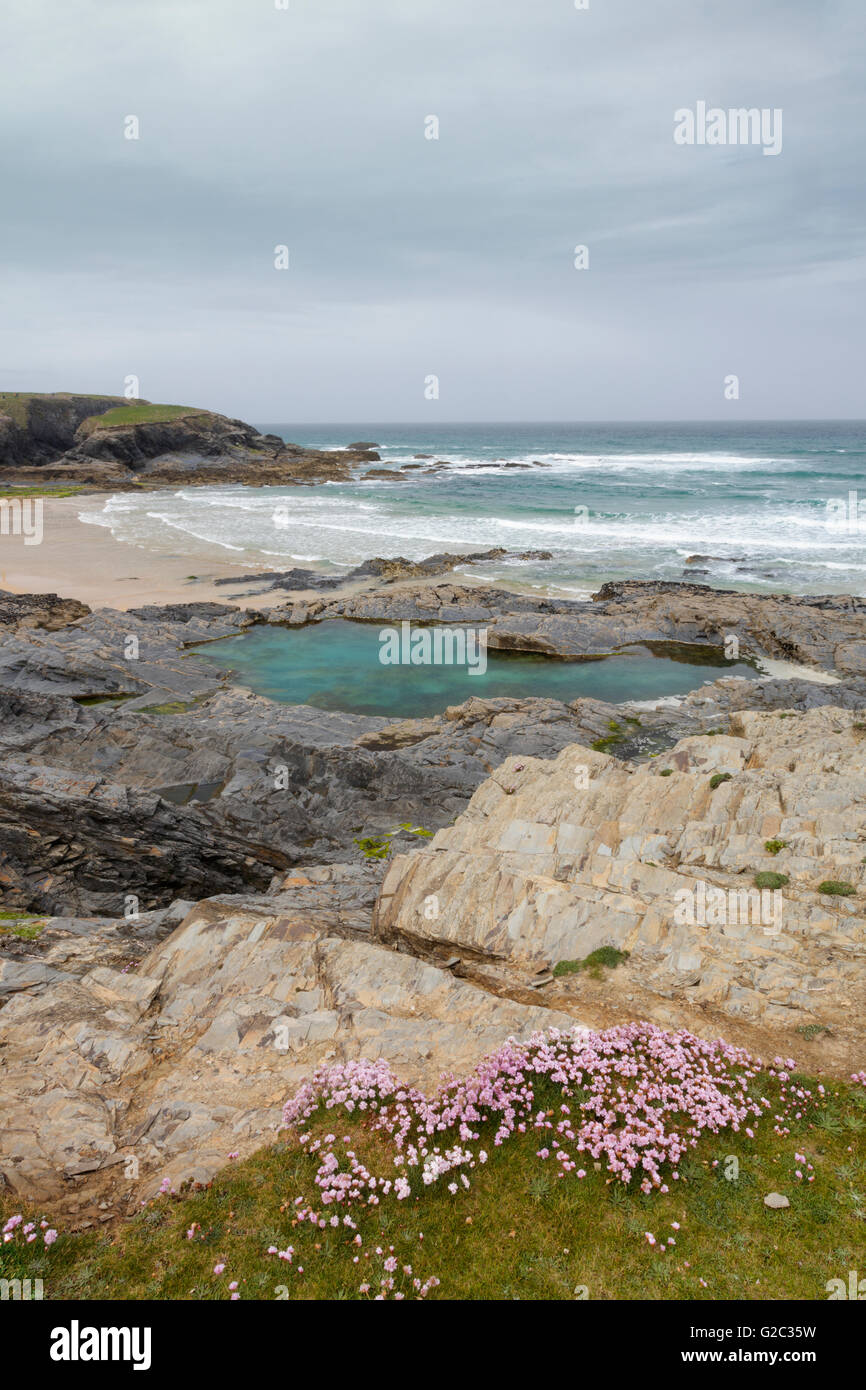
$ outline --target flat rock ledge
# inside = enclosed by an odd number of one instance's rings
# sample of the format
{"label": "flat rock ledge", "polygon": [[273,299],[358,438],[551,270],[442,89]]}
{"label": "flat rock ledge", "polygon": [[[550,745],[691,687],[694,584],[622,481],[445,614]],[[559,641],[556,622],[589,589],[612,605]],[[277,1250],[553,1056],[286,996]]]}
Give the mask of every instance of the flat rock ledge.
{"label": "flat rock ledge", "polygon": [[366,867],[330,866],[287,877],[264,898],[217,897],[190,906],[171,934],[138,958],[133,969],[119,963],[135,952],[128,939],[117,940],[117,923],[49,922],[52,944],[38,961],[0,965],[0,986],[10,999],[0,1011],[1,1109],[0,1180],[19,1195],[60,1204],[85,1222],[101,1220],[100,1200],[116,1211],[158,1191],[161,1182],[207,1181],[236,1154],[245,1155],[275,1139],[283,1104],[321,1062],[385,1057],[408,1083],[432,1088],[444,1070],[467,1070],[509,1036],[527,1036],[540,1027],[574,1025],[567,1015],[497,997],[425,961],[369,941],[369,920],[375,886]]}

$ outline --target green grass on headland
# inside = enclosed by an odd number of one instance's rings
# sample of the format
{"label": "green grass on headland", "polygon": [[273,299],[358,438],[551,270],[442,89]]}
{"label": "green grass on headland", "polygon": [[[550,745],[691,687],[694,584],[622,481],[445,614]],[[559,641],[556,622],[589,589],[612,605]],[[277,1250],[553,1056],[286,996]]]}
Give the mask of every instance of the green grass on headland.
{"label": "green grass on headland", "polygon": [[[70,393],[64,392],[50,393],[28,392],[0,392],[0,414],[7,416],[22,428],[27,429],[30,412],[30,403],[34,401],[55,401],[93,399],[95,393]],[[125,397],[99,396],[104,400],[116,400],[119,405],[123,405]]]}
{"label": "green grass on headland", "polygon": [[[321,1208],[314,1181],[318,1160],[293,1137],[226,1167],[208,1187],[188,1195],[159,1197],[113,1229],[65,1235],[61,1218],[51,1219],[61,1234],[49,1252],[40,1241],[0,1245],[0,1278],[42,1277],[45,1299],[229,1299],[232,1281],[242,1299],[349,1300],[376,1296],[387,1260],[396,1259],[395,1291],[414,1297],[413,1280],[439,1279],[427,1297],[468,1300],[719,1300],[826,1300],[828,1281],[866,1273],[866,1090],[824,1078],[826,1095],[785,1116],[781,1134],[773,1132],[779,1094],[766,1078],[758,1083],[772,1104],[750,1139],[744,1130],[703,1136],[668,1191],[644,1195],[585,1162],[587,1177],[559,1176],[557,1162],[538,1158],[539,1133],[516,1134],[500,1149],[489,1143],[489,1162],[473,1170],[470,1188],[452,1194],[443,1180],[400,1202],[382,1195],[379,1205]],[[349,1137],[360,1161],[382,1160],[382,1142],[360,1115],[332,1109],[311,1118],[309,1131]],[[296,1219],[294,1200],[299,1195],[323,1212],[325,1230]],[[773,1190],[790,1198],[789,1209],[769,1210],[762,1199]],[[542,1100],[555,1120],[562,1094],[552,1087]],[[6,1215],[22,1208],[7,1197],[0,1201]],[[290,1262],[267,1251],[294,1249]],[[793,1080],[815,1092],[815,1081],[798,1077]],[[350,1213],[357,1229],[341,1222]]]}
{"label": "green grass on headland", "polygon": [[[89,416],[83,421],[85,432],[90,433],[97,429],[140,424],[167,422],[178,418],[212,413],[203,409],[189,406],[153,403],[120,397],[102,396],[98,400],[117,402],[114,406],[103,413]],[[69,401],[96,399],[83,394],[63,393],[32,393],[0,392],[0,415],[6,415],[21,428],[26,430],[30,424],[31,402]]]}
{"label": "green grass on headland", "polygon": [[125,427],[138,424],[157,423],[168,422],[182,417],[209,414],[205,410],[188,406],[143,403],[118,406],[102,414],[88,417],[84,422],[85,430],[90,434],[93,430],[120,426]]}

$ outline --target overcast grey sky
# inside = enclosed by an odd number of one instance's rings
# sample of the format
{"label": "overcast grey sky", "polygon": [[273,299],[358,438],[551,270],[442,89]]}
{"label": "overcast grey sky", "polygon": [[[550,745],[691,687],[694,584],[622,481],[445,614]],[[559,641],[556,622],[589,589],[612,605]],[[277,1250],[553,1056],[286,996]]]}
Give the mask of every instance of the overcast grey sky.
{"label": "overcast grey sky", "polygon": [[[4,0],[0,54],[1,255],[0,389],[121,392],[130,373],[148,399],[202,405],[257,421],[865,417],[864,172],[866,165],[865,0],[594,0],[584,12],[570,0],[290,0],[284,11],[268,0]],[[751,146],[677,146],[673,112],[701,101],[713,106],[782,108],[784,141],[778,158]],[[724,401],[723,379],[739,375],[740,400]],[[589,246],[589,270],[574,269],[575,245]],[[440,399],[424,400],[424,380],[439,376]],[[290,269],[273,268],[278,244],[290,248]],[[140,139],[123,138],[128,115],[140,120]],[[439,118],[439,140],[424,138],[429,115]]]}

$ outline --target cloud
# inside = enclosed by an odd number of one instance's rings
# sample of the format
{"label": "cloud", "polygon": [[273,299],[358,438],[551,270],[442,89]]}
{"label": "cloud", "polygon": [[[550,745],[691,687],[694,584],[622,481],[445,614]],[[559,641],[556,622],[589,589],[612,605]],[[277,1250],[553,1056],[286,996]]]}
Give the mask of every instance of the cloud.
{"label": "cloud", "polygon": [[[0,71],[3,304],[0,350],[8,388],[114,390],[133,372],[149,398],[190,401],[256,419],[408,419],[426,416],[422,378],[441,375],[440,418],[690,417],[719,415],[721,369],[740,374],[744,416],[862,415],[863,315],[851,311],[863,287],[864,48],[855,0],[695,6],[692,0],[595,0],[581,13],[567,0],[291,0],[285,12],[266,0],[135,0],[122,4],[7,0]],[[673,112],[700,99],[722,106],[782,107],[784,152],[769,160],[756,148],[677,147],[672,140]],[[290,247],[290,270],[274,270],[274,246]],[[578,243],[590,247],[589,271],[572,266]],[[439,140],[425,140],[425,117],[440,121]],[[140,139],[123,139],[130,114],[140,121]]]}

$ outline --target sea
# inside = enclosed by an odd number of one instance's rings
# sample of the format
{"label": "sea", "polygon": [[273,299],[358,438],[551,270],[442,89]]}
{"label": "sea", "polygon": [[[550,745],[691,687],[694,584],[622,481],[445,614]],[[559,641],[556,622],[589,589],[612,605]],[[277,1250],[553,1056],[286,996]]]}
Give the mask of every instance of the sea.
{"label": "sea", "polygon": [[[396,477],[286,488],[186,487],[138,495],[120,492],[98,507],[82,499],[81,519],[156,553],[183,554],[198,562],[217,555],[257,570],[303,566],[337,575],[374,556],[420,559],[436,552],[507,551],[499,560],[462,564],[457,571],[481,583],[507,583],[550,595],[585,598],[607,580],[691,580],[720,588],[759,592],[866,595],[866,421],[699,423],[317,424],[258,422],[258,429],[318,449],[337,450],[357,441],[375,444],[382,461],[368,466],[393,471]],[[396,475],[403,463],[450,463],[449,469]]]}

